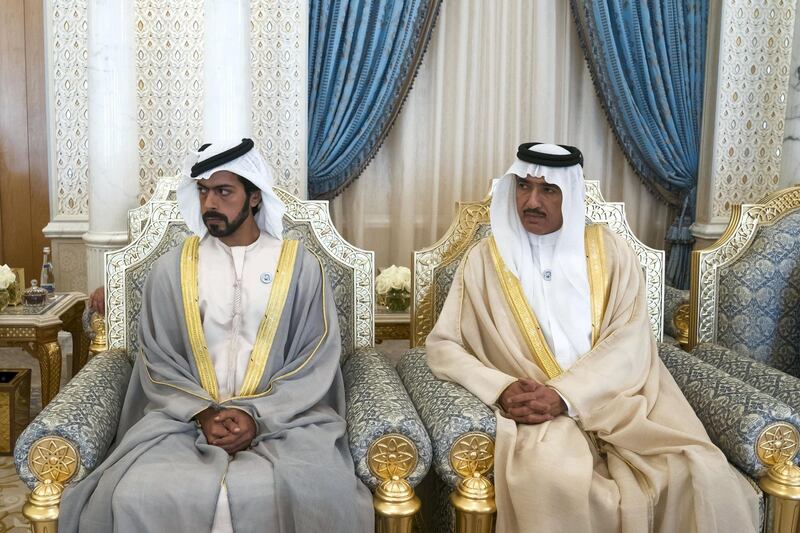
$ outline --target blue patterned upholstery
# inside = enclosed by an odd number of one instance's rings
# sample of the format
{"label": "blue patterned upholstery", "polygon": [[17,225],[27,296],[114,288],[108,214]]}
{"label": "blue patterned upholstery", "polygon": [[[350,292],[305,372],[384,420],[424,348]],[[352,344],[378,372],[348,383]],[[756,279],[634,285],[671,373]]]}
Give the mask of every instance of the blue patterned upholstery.
{"label": "blue patterned upholstery", "polygon": [[397,373],[389,360],[373,349],[360,349],[344,363],[343,373],[347,398],[347,421],[351,451],[358,476],[373,489],[380,482],[369,470],[367,463],[367,453],[370,446],[375,440],[384,435],[396,433],[410,438],[417,448],[418,460],[416,467],[406,480],[415,487],[429,470],[431,462],[431,443],[423,425],[409,398]]}
{"label": "blue patterned upholstery", "polygon": [[728,460],[750,476],[759,477],[765,473],[765,468],[756,455],[756,442],[761,431],[771,423],[782,421],[800,428],[800,417],[795,410],[784,403],[686,352],[672,346],[661,344],[659,350],[659,355],[702,422],[712,440],[724,453]]}
{"label": "blue patterned upholstery", "polygon": [[697,346],[692,350],[692,355],[717,368],[749,384],[759,390],[785,403],[793,409],[795,413],[800,413],[800,380],[779,370],[773,368],[742,354],[713,343],[705,343]]}
{"label": "blue patterned upholstery", "polygon": [[449,452],[454,442],[465,433],[474,432],[482,432],[494,439],[496,431],[496,421],[494,413],[483,402],[459,385],[435,378],[425,361],[425,348],[417,348],[406,352],[398,365],[397,370],[430,436],[433,447],[433,465],[438,475],[451,487],[455,487],[459,478],[450,465]]}
{"label": "blue patterned upholstery", "polygon": [[772,225],[759,227],[753,241],[747,250],[730,265],[719,269],[717,312],[717,343],[800,378],[800,279],[800,247],[796,244],[800,231],[800,209],[779,219]]}
{"label": "blue patterned upholstery", "polygon": [[16,442],[14,460],[21,479],[32,489],[37,481],[28,468],[28,452],[35,441],[46,436],[59,436],[71,442],[79,453],[80,464],[73,481],[80,480],[100,463],[114,438],[130,376],[131,366],[125,353],[119,350],[97,353],[78,374],[64,386],[58,394],[27,427]]}

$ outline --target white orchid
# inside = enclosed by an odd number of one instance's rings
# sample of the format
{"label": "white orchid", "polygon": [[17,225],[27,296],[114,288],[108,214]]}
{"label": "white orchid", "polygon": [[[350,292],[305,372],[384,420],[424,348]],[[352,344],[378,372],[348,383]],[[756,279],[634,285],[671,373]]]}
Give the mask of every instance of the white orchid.
{"label": "white orchid", "polygon": [[16,277],[14,273],[11,268],[4,264],[5,265],[0,266],[0,290],[6,290],[10,285],[16,281]]}
{"label": "white orchid", "polygon": [[400,291],[410,292],[411,288],[411,273],[409,268],[400,266],[392,265],[382,270],[376,278],[376,283],[375,287],[378,294],[383,295],[387,294],[392,289]]}

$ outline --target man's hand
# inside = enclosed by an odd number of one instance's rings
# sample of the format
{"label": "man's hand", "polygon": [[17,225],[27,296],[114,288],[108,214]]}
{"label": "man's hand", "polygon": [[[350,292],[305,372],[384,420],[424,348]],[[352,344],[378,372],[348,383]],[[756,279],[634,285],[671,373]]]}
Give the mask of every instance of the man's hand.
{"label": "man's hand", "polygon": [[97,288],[90,294],[89,299],[89,308],[93,310],[103,317],[105,313],[104,287],[101,286]]}
{"label": "man's hand", "polygon": [[209,444],[214,444],[218,440],[229,435],[230,431],[226,427],[223,422],[219,421],[217,418],[220,412],[210,406],[195,417],[199,422],[206,439]]}
{"label": "man's hand", "polygon": [[[254,420],[245,412],[239,409],[230,408],[218,411],[211,421],[221,426],[227,434],[220,437],[212,437],[212,439],[208,439],[208,434],[206,434],[209,443],[220,447],[224,449],[231,455],[249,447],[256,434],[256,426]],[[218,433],[212,433],[213,436]]]}
{"label": "man's hand", "polygon": [[500,396],[499,403],[506,415],[517,422],[527,424],[536,424],[551,420],[566,411],[566,406],[563,400],[556,391],[542,384],[527,378],[523,378],[508,386]]}

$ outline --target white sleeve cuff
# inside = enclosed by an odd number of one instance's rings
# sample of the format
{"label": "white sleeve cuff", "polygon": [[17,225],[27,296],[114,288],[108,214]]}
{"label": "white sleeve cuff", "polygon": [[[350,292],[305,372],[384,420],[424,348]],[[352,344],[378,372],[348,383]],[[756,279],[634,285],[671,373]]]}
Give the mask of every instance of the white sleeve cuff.
{"label": "white sleeve cuff", "polygon": [[574,410],[570,403],[557,389],[552,389],[556,391],[564,402],[567,407],[567,412],[568,416],[574,419],[578,419],[578,415],[576,411],[574,411]]}

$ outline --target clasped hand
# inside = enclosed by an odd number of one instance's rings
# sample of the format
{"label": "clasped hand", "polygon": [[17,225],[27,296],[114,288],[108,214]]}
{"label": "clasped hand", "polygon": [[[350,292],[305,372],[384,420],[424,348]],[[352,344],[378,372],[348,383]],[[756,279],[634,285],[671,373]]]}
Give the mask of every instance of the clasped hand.
{"label": "clasped hand", "polygon": [[256,428],[254,420],[242,410],[229,408],[218,410],[210,407],[200,413],[196,417],[209,444],[221,447],[231,455],[249,447],[251,442],[256,437]]}
{"label": "clasped hand", "polygon": [[523,378],[508,386],[500,396],[499,403],[506,416],[518,423],[531,424],[537,424],[551,420],[568,410],[562,398],[555,390],[528,378]]}

